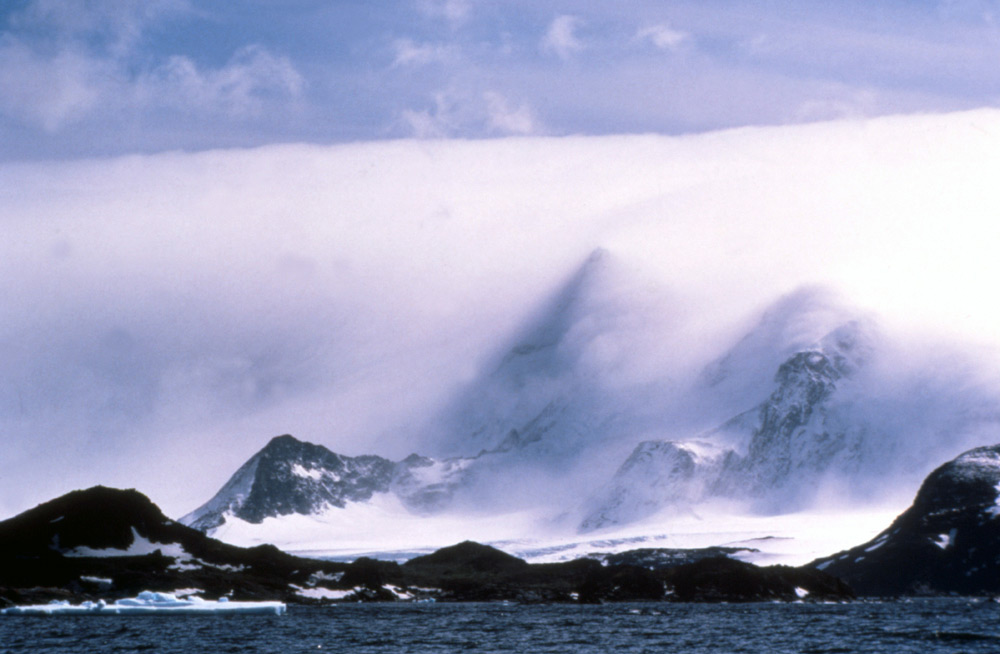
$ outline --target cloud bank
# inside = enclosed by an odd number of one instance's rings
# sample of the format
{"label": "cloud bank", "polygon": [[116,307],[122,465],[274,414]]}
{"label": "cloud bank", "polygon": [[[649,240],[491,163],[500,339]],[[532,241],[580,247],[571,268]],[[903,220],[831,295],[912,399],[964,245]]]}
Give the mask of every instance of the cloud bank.
{"label": "cloud bank", "polygon": [[[761,307],[806,282],[827,283],[909,332],[918,327],[950,333],[957,340],[996,346],[1000,316],[995,307],[1000,192],[996,184],[1000,115],[982,110],[937,117],[907,117],[740,130],[685,137],[644,136],[500,139],[492,141],[401,141],[331,146],[272,146],[258,149],[127,157],[75,162],[6,164],[0,180],[5,238],[0,247],[0,293],[7,309],[0,330],[0,426],[5,440],[0,513],[12,513],[71,488],[98,483],[143,488],[176,516],[198,505],[271,436],[288,432],[350,455],[373,451],[396,458],[411,453],[422,425],[481,374],[598,247],[611,253],[644,282],[608,292],[620,321],[634,304],[664,321],[663,356],[648,361],[678,361],[668,353],[683,353],[688,369],[722,351]],[[617,342],[601,339],[589,356],[613,358]],[[624,367],[622,384],[650,372]],[[647,308],[645,288],[664,302]]]}

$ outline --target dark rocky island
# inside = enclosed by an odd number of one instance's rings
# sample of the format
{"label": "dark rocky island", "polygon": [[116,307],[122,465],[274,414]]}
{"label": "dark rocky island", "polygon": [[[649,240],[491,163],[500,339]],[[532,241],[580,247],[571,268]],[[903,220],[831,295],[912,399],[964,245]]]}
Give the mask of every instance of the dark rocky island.
{"label": "dark rocky island", "polygon": [[650,551],[603,561],[586,558],[562,563],[532,564],[488,546],[467,541],[400,564],[363,558],[349,564],[296,557],[269,546],[241,548],[222,543],[164,516],[150,500],[137,491],[96,487],[67,494],[0,523],[0,606],[63,599],[76,601],[125,598],[144,590],[196,593],[208,599],[227,596],[237,600],[280,600],[292,603],[396,600],[562,602],[651,601],[745,601],[850,598],[851,588],[821,570],[775,566],[764,569],[711,552],[686,557],[667,552],[661,557]]}
{"label": "dark rocky island", "polygon": [[20,603],[62,599],[87,600],[127,598],[143,590],[166,591],[197,588],[208,597],[230,596],[235,599],[256,600],[269,599],[294,601],[294,586],[308,586],[313,579],[341,574],[347,565],[290,556],[272,546],[241,548],[225,544],[167,518],[147,497],[137,491],[98,487],[75,491],[0,523],[0,603]]}
{"label": "dark rocky island", "polygon": [[886,529],[869,542],[810,564],[813,568],[830,573],[845,580],[860,594],[871,596],[928,595],[942,594],[993,595],[1000,593],[1000,452],[1000,444],[972,449],[933,471],[922,484],[912,505]]}

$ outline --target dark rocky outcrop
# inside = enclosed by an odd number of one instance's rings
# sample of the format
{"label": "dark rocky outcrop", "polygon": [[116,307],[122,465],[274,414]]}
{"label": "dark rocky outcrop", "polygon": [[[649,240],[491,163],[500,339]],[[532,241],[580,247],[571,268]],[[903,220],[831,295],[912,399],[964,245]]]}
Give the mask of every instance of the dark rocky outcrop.
{"label": "dark rocky outcrop", "polygon": [[294,585],[308,586],[313,575],[332,577],[346,570],[345,564],[292,557],[269,544],[247,549],[225,544],[167,518],[147,497],[136,491],[96,487],[70,493],[0,523],[0,597],[12,602],[47,599],[65,599],[67,595],[82,599],[130,597],[143,590],[170,591],[181,588],[200,588],[208,598],[229,595],[236,599],[280,599],[291,601],[296,598]]}
{"label": "dark rocky outcrop", "polygon": [[673,599],[680,601],[722,601],[739,602],[768,600],[823,599],[841,599],[851,597],[853,593],[848,585],[836,578],[813,569],[781,566],[760,567],[726,557],[707,558],[672,569],[667,579],[673,590]]}
{"label": "dark rocky outcrop", "polygon": [[761,568],[724,557],[703,558],[709,551],[683,556],[675,550],[626,553],[602,561],[586,558],[562,563],[532,564],[487,545],[467,541],[400,564],[363,557],[349,564],[294,557],[267,545],[246,549],[224,544],[164,516],[150,500],[137,491],[97,487],[64,495],[0,524],[0,604],[36,602],[53,599],[112,600],[147,590],[199,589],[204,598],[228,595],[236,599],[276,599],[288,602],[353,601],[385,601],[430,598],[440,601],[593,602],[620,601],[749,601],[811,597],[836,600],[850,596],[850,589],[823,572],[789,568]]}
{"label": "dark rocky outcrop", "polygon": [[881,596],[918,595],[953,593],[967,595],[1000,594],[1000,444],[971,450],[934,470],[923,483],[912,505],[885,530],[872,540],[849,550],[813,562],[810,566],[837,576],[848,582],[859,594]]}
{"label": "dark rocky outcrop", "polygon": [[695,562],[706,558],[729,557],[739,554],[747,554],[760,551],[753,548],[739,547],[710,546],[712,547],[686,549],[680,548],[643,548],[605,555],[601,560],[607,565],[615,566],[622,565],[629,565],[638,566],[650,569],[668,569]]}

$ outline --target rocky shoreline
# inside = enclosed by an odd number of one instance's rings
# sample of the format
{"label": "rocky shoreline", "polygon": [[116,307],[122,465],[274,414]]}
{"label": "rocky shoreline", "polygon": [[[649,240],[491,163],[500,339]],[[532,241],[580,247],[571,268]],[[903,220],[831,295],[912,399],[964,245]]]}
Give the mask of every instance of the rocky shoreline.
{"label": "rocky shoreline", "polygon": [[753,601],[844,600],[854,597],[852,590],[837,578],[817,569],[776,566],[762,568],[709,551],[702,557],[655,556],[655,551],[603,561],[587,558],[560,563],[532,564],[484,544],[465,542],[401,563],[362,558],[348,564],[293,556],[267,545],[244,549],[223,543],[170,519],[139,491],[99,487],[73,492],[0,523],[0,607],[56,600],[82,601],[113,600],[145,591],[181,592],[209,599],[227,597],[236,600],[277,600],[296,605],[356,601],[491,601],[591,603],[625,601],[743,602]]}

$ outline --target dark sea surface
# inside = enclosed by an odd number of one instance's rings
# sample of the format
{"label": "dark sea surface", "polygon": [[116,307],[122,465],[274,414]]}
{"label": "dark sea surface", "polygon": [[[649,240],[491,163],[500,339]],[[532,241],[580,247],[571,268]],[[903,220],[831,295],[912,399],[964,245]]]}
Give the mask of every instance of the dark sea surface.
{"label": "dark sea surface", "polygon": [[100,616],[32,617],[0,616],[0,653],[191,652],[255,652],[283,654],[327,651],[356,653],[547,652],[621,654],[650,652],[800,654],[859,652],[1000,652],[1000,604],[991,601],[960,599],[832,604],[612,604],[599,606],[474,604],[353,604],[321,608],[292,606],[285,616]]}

